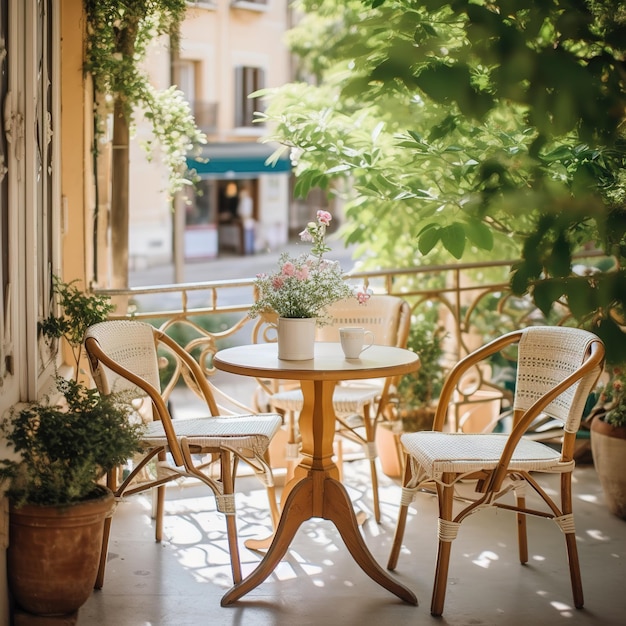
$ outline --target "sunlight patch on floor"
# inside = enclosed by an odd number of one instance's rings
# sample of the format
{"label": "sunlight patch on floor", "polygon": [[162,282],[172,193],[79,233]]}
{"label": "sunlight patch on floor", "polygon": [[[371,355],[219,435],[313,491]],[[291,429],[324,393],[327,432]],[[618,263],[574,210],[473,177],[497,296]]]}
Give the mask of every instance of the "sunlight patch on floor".
{"label": "sunlight patch on floor", "polygon": [[474,564],[485,569],[489,567],[493,561],[499,560],[499,556],[495,553],[490,551],[482,551],[477,558],[472,560]]}
{"label": "sunlight patch on floor", "polygon": [[599,529],[589,529],[585,532],[590,538],[596,541],[609,541],[612,539]]}

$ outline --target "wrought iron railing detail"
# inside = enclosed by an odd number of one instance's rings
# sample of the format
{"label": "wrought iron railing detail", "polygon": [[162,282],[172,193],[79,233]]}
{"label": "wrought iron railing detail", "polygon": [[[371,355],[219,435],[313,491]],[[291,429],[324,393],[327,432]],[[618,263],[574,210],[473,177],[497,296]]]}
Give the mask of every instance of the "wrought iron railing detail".
{"label": "wrought iron railing detail", "polygon": [[[398,269],[352,272],[347,278],[357,284],[363,284],[374,292],[401,296],[409,302],[414,320],[421,319],[440,326],[445,337],[443,368],[447,368],[483,343],[504,333],[534,323],[547,322],[527,297],[516,297],[509,291],[509,274],[512,261],[498,261],[440,265]],[[275,327],[272,318],[249,319],[248,311],[255,298],[255,282],[252,278],[214,281],[96,291],[110,296],[117,305],[116,318],[131,318],[147,320],[171,334],[178,334],[177,340],[198,356],[209,378],[215,374],[211,359],[218,349],[231,345],[275,340]],[[475,379],[459,392],[457,404],[461,407],[471,401],[477,388],[498,390],[505,400],[510,394],[501,382],[492,380],[490,371],[477,370]],[[560,324],[569,314],[564,307],[547,323]]]}

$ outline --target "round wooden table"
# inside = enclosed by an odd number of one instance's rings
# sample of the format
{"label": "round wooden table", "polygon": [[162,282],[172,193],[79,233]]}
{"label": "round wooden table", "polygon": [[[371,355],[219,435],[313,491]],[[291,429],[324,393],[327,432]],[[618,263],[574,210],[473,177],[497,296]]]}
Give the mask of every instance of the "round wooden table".
{"label": "round wooden table", "polygon": [[394,376],[416,371],[419,367],[419,356],[413,352],[402,348],[375,345],[363,352],[360,359],[346,360],[339,343],[316,343],[314,359],[305,361],[278,360],[276,343],[267,343],[234,347],[219,351],[214,358],[215,367],[226,372],[253,377],[295,380],[300,381],[303,395],[303,406],[299,420],[302,441],[301,460],[294,473],[294,477],[285,487],[280,520],[265,556],[253,572],[230,589],[222,598],[221,605],[225,606],[235,601],[256,587],[268,577],[283,557],[301,524],[313,516],[333,521],[355,562],[375,581],[408,603],[417,604],[417,598],[413,592],[393,579],[374,559],[362,538],[350,499],[339,479],[338,469],[332,459],[335,430],[335,415],[332,402],[334,387],[338,381]]}

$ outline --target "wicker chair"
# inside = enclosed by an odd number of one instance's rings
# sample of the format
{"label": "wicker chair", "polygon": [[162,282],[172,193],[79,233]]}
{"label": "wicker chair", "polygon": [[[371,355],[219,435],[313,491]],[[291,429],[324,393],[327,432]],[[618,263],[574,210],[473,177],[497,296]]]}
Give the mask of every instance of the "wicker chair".
{"label": "wicker chair", "polygon": [[[164,483],[184,477],[194,477],[208,486],[214,493],[219,511],[225,514],[233,580],[236,584],[242,579],[236,526],[234,484],[238,459],[251,466],[267,487],[273,526],[277,523],[278,516],[272,472],[267,459],[267,452],[270,441],[282,423],[281,415],[272,414],[220,415],[210,386],[197,362],[182,348],[164,333],[143,322],[119,320],[100,323],[89,328],[85,337],[85,346],[93,376],[100,393],[129,391],[137,393],[138,416],[147,424],[143,442],[145,450],[140,460],[136,460],[129,476],[118,486],[117,471],[108,473],[107,482],[117,499],[156,487],[157,496],[155,537],[161,541],[165,490]],[[172,420],[166,400],[174,382],[181,378],[206,401],[208,417]],[[160,382],[158,349],[162,349],[174,363],[174,373],[163,393]],[[106,522],[96,588],[101,588],[103,584],[111,517]],[[206,471],[219,460],[219,479]],[[149,471],[148,464],[156,458],[156,471]]]}
{"label": "wicker chair", "polygon": [[[376,464],[377,453],[375,440],[377,424],[388,409],[397,380],[392,378],[364,381],[346,381],[337,385],[333,397],[333,405],[337,418],[338,434],[361,445],[370,464],[375,521],[380,522],[380,510]],[[387,295],[374,295],[362,306],[353,299],[340,301],[330,306],[328,310],[332,323],[317,329],[316,341],[339,342],[339,327],[358,326],[374,332],[374,344],[406,347],[410,323],[410,310],[408,304],[399,297]],[[298,456],[296,416],[302,409],[303,401],[302,391],[298,388],[274,390],[270,392],[269,403],[273,410],[283,411],[286,415],[289,433],[289,457],[293,458]]]}
{"label": "wicker chair", "polygon": [[[434,484],[439,502],[439,547],[430,612],[437,617],[443,613],[451,547],[461,524],[469,515],[489,506],[517,512],[519,557],[522,564],[528,561],[526,515],[537,515],[555,521],[565,535],[574,603],[577,608],[583,607],[583,596],[572,509],[571,485],[575,440],[586,401],[601,372],[604,356],[604,346],[596,336],[580,329],[559,327],[532,327],[504,335],[461,360],[448,375],[440,399],[432,431],[405,434],[400,439],[407,455],[400,512],[388,565],[390,571],[396,568],[406,523],[408,506],[419,490]],[[442,432],[450,400],[456,385],[469,367],[513,344],[517,344],[517,374],[512,431],[508,434],[471,434]],[[524,437],[526,429],[541,413],[560,420],[564,427],[560,450]],[[533,472],[560,473],[560,503],[555,502],[535,480]],[[539,510],[527,507],[525,491],[528,485],[546,505]],[[510,491],[514,491],[515,501],[509,505],[499,500]],[[461,509],[454,513],[457,504]]]}

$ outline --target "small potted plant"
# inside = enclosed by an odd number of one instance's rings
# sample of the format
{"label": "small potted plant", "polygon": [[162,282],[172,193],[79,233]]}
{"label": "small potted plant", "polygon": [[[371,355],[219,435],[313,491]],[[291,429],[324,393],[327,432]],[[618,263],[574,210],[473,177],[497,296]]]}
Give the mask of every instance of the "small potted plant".
{"label": "small potted plant", "polygon": [[104,520],[113,507],[112,493],[99,483],[104,474],[123,463],[139,449],[143,427],[132,420],[132,407],[125,397],[114,394],[105,396],[77,381],[82,335],[89,324],[104,320],[111,308],[105,298],[81,293],[74,285],[55,280],[55,289],[62,313],[58,316],[52,315],[39,326],[46,340],[64,337],[72,348],[77,367],[76,379],[56,378],[57,393],[38,402],[15,405],[0,420],[0,433],[12,451],[12,457],[0,459],[0,486],[5,488],[9,501],[9,535],[8,564],[9,586],[17,606],[28,613],[39,615],[73,614],[87,600],[95,582],[100,554]]}
{"label": "small potted plant", "polygon": [[287,252],[280,256],[278,270],[270,274],[258,274],[255,281],[258,298],[248,313],[252,318],[270,313],[278,316],[277,324],[278,352],[279,358],[290,360],[304,360],[313,358],[315,325],[324,323],[325,309],[335,302],[354,295],[353,291],[346,281],[339,263],[325,259],[324,254],[330,250],[325,241],[326,230],[332,219],[331,214],[326,211],[318,210],[315,222],[309,222],[306,228],[300,234],[301,240],[312,243],[310,253],[304,253],[293,259]]}
{"label": "small potted plant", "polygon": [[609,379],[602,391],[596,406],[590,415],[591,423],[590,432],[593,461],[602,487],[609,510],[622,519],[626,519],[626,367],[620,365],[611,369]]}

